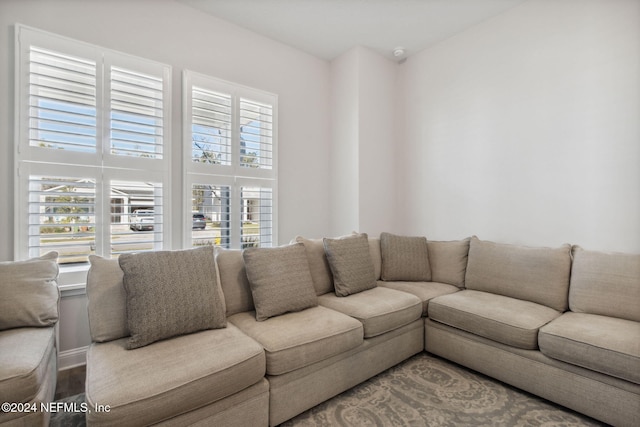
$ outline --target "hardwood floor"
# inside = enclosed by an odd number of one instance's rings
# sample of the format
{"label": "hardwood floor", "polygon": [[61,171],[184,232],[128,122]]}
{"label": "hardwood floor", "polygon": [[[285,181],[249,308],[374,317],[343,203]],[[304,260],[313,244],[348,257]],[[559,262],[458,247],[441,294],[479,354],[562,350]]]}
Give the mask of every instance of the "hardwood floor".
{"label": "hardwood floor", "polygon": [[63,370],[58,372],[55,396],[55,400],[71,396],[85,392],[85,387],[86,365],[82,365],[74,368]]}

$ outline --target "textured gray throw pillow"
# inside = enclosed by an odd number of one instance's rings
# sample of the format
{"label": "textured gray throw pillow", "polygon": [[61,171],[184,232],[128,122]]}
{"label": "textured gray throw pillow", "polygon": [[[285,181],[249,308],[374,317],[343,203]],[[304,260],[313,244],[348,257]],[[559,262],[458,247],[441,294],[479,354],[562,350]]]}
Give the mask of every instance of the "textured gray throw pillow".
{"label": "textured gray throw pillow", "polygon": [[53,251],[39,257],[24,261],[0,262],[0,330],[21,327],[37,327],[54,325],[58,319],[58,312],[59,292],[56,281],[58,275],[57,252]]}
{"label": "textured gray throw pillow", "polygon": [[400,236],[389,233],[383,232],[380,237],[382,264],[381,278],[385,281],[431,281],[431,272],[429,258],[427,241],[426,237],[418,237]]}
{"label": "textured gray throw pillow", "polygon": [[249,248],[242,251],[256,312],[256,320],[260,321],[289,312],[300,311],[317,305],[317,299],[304,245],[300,243],[290,244],[290,245],[272,248]]}
{"label": "textured gray throw pillow", "polygon": [[162,251],[133,254],[124,254],[119,257],[119,263],[124,273],[123,281],[127,296],[127,321],[131,337],[127,344],[128,350],[141,347],[163,339],[207,329],[221,328],[226,327],[225,303],[220,284],[217,279],[213,247],[206,246],[201,248],[179,251]]}
{"label": "textured gray throw pillow", "polygon": [[367,234],[363,233],[345,236],[338,238],[324,238],[323,241],[326,255],[333,275],[335,292],[337,296],[343,297],[376,287],[376,281],[374,265],[371,256]]}

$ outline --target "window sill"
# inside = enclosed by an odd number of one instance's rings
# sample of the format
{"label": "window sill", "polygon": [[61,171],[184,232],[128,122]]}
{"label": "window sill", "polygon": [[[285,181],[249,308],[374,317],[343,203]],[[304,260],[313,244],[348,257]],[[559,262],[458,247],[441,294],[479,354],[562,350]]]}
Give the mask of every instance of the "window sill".
{"label": "window sill", "polygon": [[61,266],[58,278],[58,284],[60,291],[62,297],[66,297],[86,294],[86,283],[87,273],[90,267],[88,263],[86,264],[71,266]]}
{"label": "window sill", "polygon": [[62,298],[69,297],[73,296],[86,295],[86,286],[83,282],[78,284],[70,285],[63,285],[59,286],[60,293]]}

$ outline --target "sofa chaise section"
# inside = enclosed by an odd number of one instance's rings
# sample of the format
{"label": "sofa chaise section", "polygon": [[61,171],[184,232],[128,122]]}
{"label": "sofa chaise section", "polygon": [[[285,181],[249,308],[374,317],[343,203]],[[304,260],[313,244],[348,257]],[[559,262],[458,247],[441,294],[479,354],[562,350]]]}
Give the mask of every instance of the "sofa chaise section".
{"label": "sofa chaise section", "polygon": [[[99,405],[109,405],[109,412],[91,411],[87,413],[87,425],[119,425],[128,424],[145,425],[166,423],[170,425],[203,423],[214,424],[224,421],[225,425],[267,425],[269,386],[264,378],[266,362],[263,347],[232,324],[216,329],[208,329],[160,340],[138,348],[128,349],[131,340],[125,309],[127,304],[123,281],[124,274],[117,260],[110,260],[92,256],[87,285],[88,307],[92,343],[87,354],[86,399],[90,409]],[[213,261],[213,250],[209,253]]]}
{"label": "sofa chaise section", "polygon": [[452,294],[437,297],[432,300],[429,318],[434,321],[515,347],[534,350],[538,348],[538,332],[540,328],[559,316],[566,309],[571,263],[569,244],[559,248],[541,248],[521,247],[482,241],[474,237],[470,241],[469,259],[465,280],[466,290]]}
{"label": "sofa chaise section", "polygon": [[6,262],[0,263],[0,401],[18,404],[28,404],[31,411],[15,410],[11,412],[0,412],[0,426],[49,426],[50,411],[42,410],[41,404],[45,405],[53,401],[55,393],[57,374],[57,354],[56,331],[59,313],[59,292],[57,284],[58,269],[56,252],[50,252],[40,257],[24,261]]}
{"label": "sofa chaise section", "polygon": [[[372,288],[339,298],[333,291],[333,276],[326,259],[322,240],[301,239],[291,245],[304,245],[313,289],[317,296],[317,305],[298,311],[288,312],[263,320],[257,320],[251,285],[241,251],[220,250],[216,258],[227,303],[228,320],[264,346],[267,357],[267,378],[270,384],[270,425],[277,425],[346,390],[419,352],[423,347],[422,303],[416,296],[389,289],[376,289],[376,274],[371,263]],[[369,258],[369,242],[366,237],[360,236],[362,242]]]}
{"label": "sofa chaise section", "polygon": [[481,241],[474,237],[471,241],[464,291],[435,298],[430,302],[429,317],[425,324],[425,347],[428,351],[607,423],[618,426],[634,426],[640,424],[640,386],[638,382],[640,333],[637,308],[640,304],[640,257],[636,255],[595,254],[565,245],[559,248],[535,248]]}

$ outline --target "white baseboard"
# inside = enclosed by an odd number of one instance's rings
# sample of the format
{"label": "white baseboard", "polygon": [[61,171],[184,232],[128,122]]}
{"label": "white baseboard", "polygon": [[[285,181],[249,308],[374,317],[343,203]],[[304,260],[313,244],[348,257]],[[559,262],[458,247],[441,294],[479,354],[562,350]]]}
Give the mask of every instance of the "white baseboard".
{"label": "white baseboard", "polygon": [[67,350],[59,352],[58,357],[58,370],[64,370],[79,366],[86,364],[86,355],[88,346]]}

